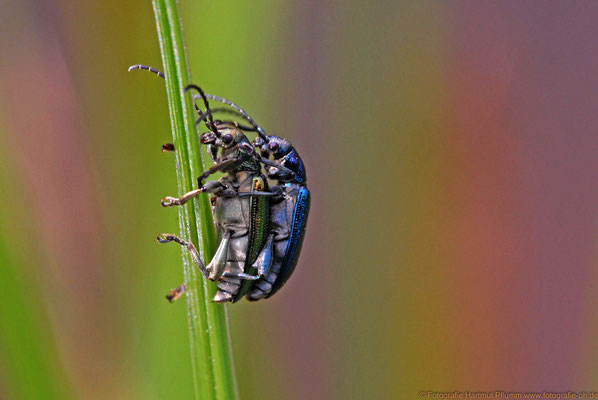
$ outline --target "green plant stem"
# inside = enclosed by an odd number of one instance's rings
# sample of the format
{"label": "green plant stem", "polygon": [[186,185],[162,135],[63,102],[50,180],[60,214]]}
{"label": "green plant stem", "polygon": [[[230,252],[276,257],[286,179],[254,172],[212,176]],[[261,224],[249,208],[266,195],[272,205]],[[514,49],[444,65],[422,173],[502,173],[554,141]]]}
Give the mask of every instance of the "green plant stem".
{"label": "green plant stem", "polygon": [[[232,356],[226,306],[209,301],[215,292],[215,287],[198,272],[186,250],[182,250],[187,302],[193,375],[196,398],[203,400],[220,399],[237,399],[235,374]],[[196,188],[196,179],[206,168],[201,152],[194,121],[194,110],[190,94],[184,92],[184,88],[190,83],[190,79],[180,17],[176,0],[153,0],[153,4],[164,68],[173,139],[176,150],[177,176],[179,195]],[[216,238],[209,200],[206,193],[179,207],[179,223],[181,236],[197,245],[203,259],[207,261],[213,257],[216,247]]]}

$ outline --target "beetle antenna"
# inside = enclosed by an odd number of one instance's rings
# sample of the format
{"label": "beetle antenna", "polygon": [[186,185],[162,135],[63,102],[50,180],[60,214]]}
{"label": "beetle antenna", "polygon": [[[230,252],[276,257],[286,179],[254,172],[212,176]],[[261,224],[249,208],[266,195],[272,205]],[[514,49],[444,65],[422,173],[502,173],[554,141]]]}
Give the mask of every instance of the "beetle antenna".
{"label": "beetle antenna", "polygon": [[128,68],[128,72],[138,69],[145,70],[149,71],[164,79],[165,79],[165,74],[160,71],[150,66],[145,65],[141,64],[135,64],[137,65],[133,65]]}
{"label": "beetle antenna", "polygon": [[[262,128],[257,125],[253,119],[243,110],[235,104],[223,98],[217,96],[206,94],[198,87],[194,85],[190,85],[185,89],[187,90],[191,87],[199,89],[200,94],[204,93],[204,97],[200,96],[206,105],[207,111],[203,113],[200,108],[194,103],[195,110],[200,114],[196,122],[196,126],[198,124],[208,116],[211,117],[212,113],[207,102],[206,97],[215,100],[222,102],[233,107],[237,112],[251,123],[253,127],[239,125],[239,128],[246,131],[257,131],[260,136],[265,135],[265,133]],[[128,72],[139,69],[140,70],[145,70],[153,73],[165,80],[165,74],[153,67],[142,64],[135,64],[137,65],[132,65],[128,68]],[[229,112],[229,110],[224,108],[217,108],[212,112],[219,112],[234,113],[231,111]],[[211,119],[209,123],[213,123]]]}
{"label": "beetle antenna", "polygon": [[[166,79],[164,73],[151,66],[140,64],[135,64],[137,65],[133,65],[128,68],[128,72],[139,69],[140,70],[145,70],[151,72],[155,74],[163,79]],[[194,103],[194,107],[198,114],[202,114],[202,110]]]}
{"label": "beetle antenna", "polygon": [[[206,108],[206,112],[208,112],[209,126],[207,122],[206,123],[207,129],[213,130],[217,137],[221,137],[216,126],[213,119],[212,113],[210,110],[209,102],[207,97],[204,91],[197,85],[193,84],[190,84],[185,87],[185,92],[190,91],[188,90],[194,89],[199,92],[200,97],[203,101]],[[196,99],[197,97],[193,95],[192,99]]]}
{"label": "beetle antenna", "polygon": [[236,104],[224,98],[214,95],[206,94],[205,96],[209,99],[218,101],[228,105],[235,109],[254,127],[258,134],[261,138],[267,141],[268,138],[264,130],[241,108]]}
{"label": "beetle antenna", "polygon": [[[211,114],[217,113],[219,112],[236,115],[237,116],[242,116],[238,111],[228,108],[220,107],[222,108],[213,108],[200,114],[196,121],[195,120],[195,125],[199,125],[203,121]],[[255,128],[239,124],[234,121],[224,121],[227,122],[236,123],[241,130],[248,131],[255,131]]]}
{"label": "beetle antenna", "polygon": [[[261,128],[244,110],[235,105],[234,110],[221,108],[222,111],[227,110],[231,113],[238,115],[246,119],[254,128],[245,129],[243,130],[254,131],[259,132]],[[223,101],[224,104],[230,105],[235,103],[212,94],[206,94],[206,98],[213,100],[225,100],[226,102]],[[204,119],[208,116],[209,112],[205,111],[207,112],[201,114],[197,120],[198,121]],[[197,100],[200,96],[196,95],[192,97]]]}

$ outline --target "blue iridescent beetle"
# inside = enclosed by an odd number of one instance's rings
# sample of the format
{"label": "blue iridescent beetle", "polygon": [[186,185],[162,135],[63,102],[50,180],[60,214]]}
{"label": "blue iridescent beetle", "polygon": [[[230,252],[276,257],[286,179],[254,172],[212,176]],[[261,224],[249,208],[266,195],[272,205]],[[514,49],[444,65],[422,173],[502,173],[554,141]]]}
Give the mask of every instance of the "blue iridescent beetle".
{"label": "blue iridescent beetle", "polygon": [[[247,300],[254,301],[271,297],[285,284],[294,271],[297,264],[303,243],[310,206],[310,193],[306,185],[307,180],[305,166],[299,154],[288,140],[278,136],[268,135],[244,110],[234,103],[219,96],[204,94],[207,99],[219,101],[232,107],[237,113],[251,124],[252,128],[237,125],[241,130],[256,131],[259,136],[254,140],[253,145],[260,150],[261,157],[256,153],[256,160],[263,164],[269,180],[276,181],[277,185],[269,185],[269,190],[274,194],[270,199],[270,233],[273,237],[272,265],[265,275],[256,280],[252,281],[246,295]],[[163,78],[164,74],[154,68],[144,65],[133,65],[128,70],[140,69],[150,71]],[[197,124],[215,112],[225,112],[230,113],[231,109],[213,109],[205,112],[198,117]],[[171,143],[163,146],[163,150],[173,150]],[[194,95],[193,100],[202,100],[201,95]],[[210,156],[214,159],[213,154],[209,151]]]}

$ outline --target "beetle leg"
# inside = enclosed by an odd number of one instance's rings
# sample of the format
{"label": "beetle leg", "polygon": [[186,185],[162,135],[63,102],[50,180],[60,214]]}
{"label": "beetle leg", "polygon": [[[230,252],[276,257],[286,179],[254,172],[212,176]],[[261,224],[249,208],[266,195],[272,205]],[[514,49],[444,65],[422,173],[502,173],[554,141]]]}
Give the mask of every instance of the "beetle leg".
{"label": "beetle leg", "polygon": [[158,243],[167,243],[173,241],[187,248],[190,253],[193,260],[196,265],[200,271],[204,276],[209,278],[208,273],[203,262],[200,257],[199,253],[193,244],[182,239],[174,235],[170,234],[163,234],[157,237]]}
{"label": "beetle leg", "polygon": [[240,164],[243,160],[239,157],[235,158],[231,158],[223,160],[213,165],[207,170],[202,173],[197,179],[199,188],[203,186],[203,180],[204,180],[211,175],[217,172],[223,172],[229,168],[230,168],[236,164]]}
{"label": "beetle leg", "polygon": [[263,248],[259,254],[257,258],[252,267],[256,268],[258,272],[258,276],[263,276],[268,273],[272,264],[272,259],[273,241],[274,235],[270,234]]}
{"label": "beetle leg", "polygon": [[199,188],[191,191],[178,198],[167,196],[161,200],[161,204],[163,207],[167,207],[176,205],[180,205],[184,204],[191,199],[204,192],[213,193],[220,190],[225,186],[219,181],[209,181],[206,185]]}
{"label": "beetle leg", "polygon": [[291,181],[296,175],[296,173],[292,171],[288,172],[284,170],[280,169],[285,167],[280,166],[278,167],[270,167],[270,169],[267,173],[269,179],[282,181],[284,182]]}
{"label": "beetle leg", "polygon": [[244,192],[238,193],[238,197],[255,196],[274,197],[279,195],[279,193],[268,192],[258,191],[252,191],[248,192]]}
{"label": "beetle leg", "polygon": [[167,196],[161,200],[161,206],[166,207],[177,205],[181,205],[203,192],[215,192],[221,187],[223,187],[222,183],[218,181],[213,181],[208,183],[204,186],[202,181],[212,174],[223,170],[241,161],[240,157],[232,159],[228,159],[220,162],[214,165],[200,175],[197,180],[199,188],[191,191],[178,198]]}
{"label": "beetle leg", "polygon": [[260,278],[260,275],[252,275],[244,273],[240,273],[228,272],[228,271],[223,273],[221,277],[226,278],[239,278],[247,280],[256,280]]}
{"label": "beetle leg", "polygon": [[223,233],[220,244],[214,256],[208,265],[207,264],[206,270],[209,271],[209,279],[216,280],[223,276],[223,271],[226,266],[228,259],[228,254],[230,242],[232,231],[228,230]]}
{"label": "beetle leg", "polygon": [[185,293],[186,289],[186,288],[185,284],[183,284],[178,287],[170,290],[168,294],[167,293],[166,298],[171,304],[175,301]]}
{"label": "beetle leg", "polygon": [[295,177],[296,173],[290,169],[278,163],[272,161],[264,157],[259,157],[259,161],[265,165],[269,166],[278,170],[276,174],[282,178],[289,179],[289,180]]}
{"label": "beetle leg", "polygon": [[243,192],[239,193],[237,192],[239,197],[254,196],[275,197],[281,197],[282,195],[282,189],[278,186],[271,186],[268,192],[262,191],[255,191]]}
{"label": "beetle leg", "polygon": [[178,198],[168,196],[160,200],[163,207],[167,207],[176,205],[180,205],[184,204],[191,199],[196,196],[203,192],[202,187],[191,191]]}
{"label": "beetle leg", "polygon": [[210,181],[208,182],[203,186],[201,188],[204,192],[209,193],[214,193],[218,195],[220,194],[218,193],[227,187],[220,181],[218,180],[215,181]]}

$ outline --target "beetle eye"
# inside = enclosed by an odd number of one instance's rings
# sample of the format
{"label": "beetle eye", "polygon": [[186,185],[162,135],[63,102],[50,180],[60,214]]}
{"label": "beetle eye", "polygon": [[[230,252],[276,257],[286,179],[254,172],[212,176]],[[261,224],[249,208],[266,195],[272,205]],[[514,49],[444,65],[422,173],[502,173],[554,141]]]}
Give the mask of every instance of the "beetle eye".
{"label": "beetle eye", "polygon": [[226,134],[222,136],[221,139],[225,144],[230,144],[233,140],[233,136],[230,134]]}
{"label": "beetle eye", "polygon": [[268,148],[269,146],[269,150],[273,152],[277,150],[279,146],[278,143],[274,142],[270,142],[272,143],[269,143]]}

